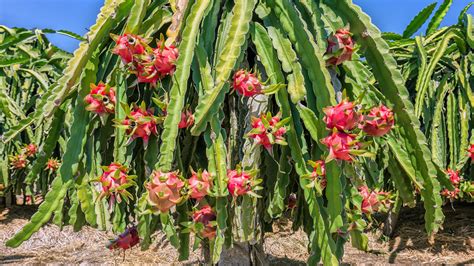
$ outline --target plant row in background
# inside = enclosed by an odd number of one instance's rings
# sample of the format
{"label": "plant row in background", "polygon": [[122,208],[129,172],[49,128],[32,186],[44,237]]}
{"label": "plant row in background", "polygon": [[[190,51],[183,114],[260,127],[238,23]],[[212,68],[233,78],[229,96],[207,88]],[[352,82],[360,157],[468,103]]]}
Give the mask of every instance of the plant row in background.
{"label": "plant row in background", "polygon": [[[367,16],[349,0],[299,1],[281,0],[192,1],[106,0],[95,24],[60,75],[26,93],[27,97],[41,96],[12,120],[5,120],[2,169],[10,163],[11,170],[3,170],[2,176],[15,179],[22,193],[50,190],[31,221],[6,244],[17,247],[54,216],[53,221],[59,225],[70,224],[77,230],[86,224],[123,233],[108,247],[125,249],[140,243],[143,249],[151,245],[154,231],[163,230],[183,261],[189,256],[191,232],[195,235],[194,249],[200,245],[209,250],[211,262],[218,262],[223,248],[239,243],[261,243],[263,233],[272,229],[272,223],[284,215],[290,215],[294,229],[303,228],[309,237],[310,263],[338,264],[342,259],[344,243],[348,241],[360,249],[367,250],[367,236],[363,233],[369,226],[373,212],[398,212],[402,205],[414,206],[417,201],[423,202],[427,235],[431,241],[443,223],[442,200],[472,199],[473,191],[469,154],[471,121],[472,17],[464,10],[457,25],[437,29],[452,2],[446,0],[437,10],[424,37],[410,38],[426,21],[435,5],[425,9],[412,21],[403,35],[380,33]],[[13,100],[19,87],[8,72],[29,61],[6,63],[2,73],[9,82],[2,99]],[[48,161],[55,154],[61,154],[61,164],[55,172],[56,161]],[[42,80],[29,72],[36,84]],[[34,144],[39,152],[30,152]]]}

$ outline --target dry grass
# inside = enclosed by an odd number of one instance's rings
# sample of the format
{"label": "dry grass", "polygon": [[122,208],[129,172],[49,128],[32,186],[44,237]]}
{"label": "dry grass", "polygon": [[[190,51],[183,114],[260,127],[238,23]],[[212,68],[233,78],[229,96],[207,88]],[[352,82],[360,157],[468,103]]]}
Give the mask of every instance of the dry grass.
{"label": "dry grass", "polygon": [[[145,263],[162,264],[177,264],[177,253],[161,234],[157,235],[158,242],[150,249],[146,251],[135,248],[126,252],[125,259],[122,252],[112,252],[104,247],[111,235],[86,226],[79,232],[74,232],[70,226],[66,226],[61,232],[56,225],[46,225],[29,240],[16,249],[6,248],[3,243],[23,226],[34,211],[34,207],[27,206],[3,210],[0,215],[0,264],[50,263],[73,264],[91,263],[110,264],[120,263],[131,264]],[[416,264],[420,263],[449,264],[461,263],[465,264],[474,263],[474,205],[458,205],[455,212],[448,206],[445,210],[447,218],[444,230],[437,235],[435,246],[428,245],[424,231],[423,218],[423,213],[421,209],[407,210],[402,214],[399,227],[394,238],[388,241],[381,241],[379,235],[375,232],[369,234],[371,252],[367,253],[356,250],[347,243],[344,262],[351,264],[386,264],[391,263]],[[290,224],[283,221],[275,226],[275,232],[267,234],[265,238],[264,250],[270,263],[278,265],[290,265],[304,264],[307,258],[307,237],[302,231],[294,232],[290,230]],[[191,253],[190,259],[183,263],[190,264],[202,263],[200,250]],[[239,258],[235,258],[235,264],[239,264]]]}

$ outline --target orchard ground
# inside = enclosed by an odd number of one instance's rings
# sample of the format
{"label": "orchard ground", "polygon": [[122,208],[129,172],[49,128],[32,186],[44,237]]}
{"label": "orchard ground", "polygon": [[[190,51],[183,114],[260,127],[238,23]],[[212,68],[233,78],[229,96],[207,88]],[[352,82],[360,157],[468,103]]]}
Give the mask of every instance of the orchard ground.
{"label": "orchard ground", "polygon": [[[23,206],[0,210],[0,264],[44,264],[48,263],[61,264],[98,263],[105,264],[126,263],[177,264],[177,252],[168,242],[162,233],[158,233],[156,242],[148,251],[141,251],[139,246],[125,252],[125,258],[122,252],[109,250],[104,247],[113,235],[86,226],[79,232],[74,232],[71,226],[65,226],[62,231],[55,225],[49,224],[42,228],[19,247],[15,249],[5,247],[5,241],[9,238],[26,223],[35,210],[36,206]],[[349,264],[417,264],[421,263],[440,264],[474,264],[474,204],[456,203],[452,206],[448,203],[444,208],[446,219],[443,230],[436,237],[436,243],[432,246],[428,245],[424,231],[423,207],[402,210],[399,225],[392,239],[381,240],[380,231],[369,232],[369,244],[370,252],[366,253],[353,248],[347,242],[343,262]],[[266,233],[264,248],[269,263],[275,265],[303,265],[307,258],[307,237],[301,230],[296,232],[291,231],[291,223],[283,219],[274,226],[274,233]],[[195,250],[184,264],[197,264],[202,262],[201,250]],[[239,258],[235,258],[235,263],[239,263]]]}

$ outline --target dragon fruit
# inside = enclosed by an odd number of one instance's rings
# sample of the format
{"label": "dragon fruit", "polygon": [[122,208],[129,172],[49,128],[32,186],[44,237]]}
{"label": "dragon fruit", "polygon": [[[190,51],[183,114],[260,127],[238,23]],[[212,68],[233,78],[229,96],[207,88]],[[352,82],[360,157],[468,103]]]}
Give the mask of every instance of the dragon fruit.
{"label": "dragon fruit", "polygon": [[347,29],[339,29],[332,35],[327,39],[328,46],[326,52],[327,62],[326,60],[327,65],[333,65],[335,66],[340,64],[347,60],[351,60],[354,49],[354,43],[352,39],[352,33]]}
{"label": "dragon fruit", "polygon": [[313,167],[313,170],[311,174],[311,179],[314,180],[318,180],[320,185],[321,189],[324,189],[326,187],[327,183],[325,166],[325,162],[323,160],[319,160],[317,161],[311,161],[307,162]]}
{"label": "dragon fruit", "polygon": [[460,183],[461,179],[459,175],[459,171],[456,171],[451,169],[447,169],[447,173],[452,184],[456,186],[457,185]]}
{"label": "dragon fruit", "polygon": [[139,36],[127,33],[120,36],[112,35],[112,37],[116,43],[116,45],[112,52],[120,56],[124,65],[134,61],[134,56],[144,54],[146,50],[146,43],[144,39]]}
{"label": "dragon fruit", "polygon": [[23,148],[23,153],[28,157],[34,157],[38,150],[38,146],[36,144],[32,143],[31,143],[27,145]]}
{"label": "dragon fruit", "polygon": [[250,97],[255,95],[262,94],[262,84],[259,80],[256,75],[250,72],[248,72],[244,70],[239,70],[234,74],[233,79],[233,88],[241,95],[245,97]]}
{"label": "dragon fruit", "polygon": [[169,172],[165,173],[157,170],[152,173],[151,181],[146,184],[145,186],[149,193],[148,197],[148,201],[151,206],[156,209],[163,213],[166,212],[175,205],[180,203],[182,199],[181,191],[185,184],[180,178],[178,172]]}
{"label": "dragon fruit", "polygon": [[351,130],[358,124],[360,120],[360,116],[354,109],[354,104],[344,99],[340,103],[335,106],[327,107],[323,109],[325,116],[323,120],[326,124],[327,128],[330,129],[336,128],[338,130],[342,131],[347,130]]}
{"label": "dragon fruit", "polygon": [[287,204],[288,209],[295,209],[297,205],[297,195],[295,193],[291,193],[288,197],[288,206]]}
{"label": "dragon fruit", "polygon": [[146,148],[147,146],[150,135],[158,135],[157,128],[158,118],[153,115],[153,109],[147,109],[143,104],[140,106],[134,106],[132,110],[126,117],[123,121],[119,122],[122,125],[127,126],[126,133],[131,137],[129,141],[131,142],[137,138],[141,138],[143,141]]}
{"label": "dragon fruit", "polygon": [[212,181],[211,176],[206,170],[202,171],[203,172],[199,171],[197,173],[192,170],[192,175],[188,181],[190,193],[190,197],[194,199],[200,200],[204,198],[209,192],[212,185]]}
{"label": "dragon fruit", "polygon": [[11,168],[13,169],[17,169],[17,170],[26,168],[27,165],[29,161],[28,160],[26,154],[22,153],[20,154],[14,155],[9,157],[10,163]]}
{"label": "dragon fruit", "polygon": [[114,206],[115,200],[120,203],[122,199],[121,196],[126,198],[130,198],[133,196],[125,189],[135,184],[132,179],[136,176],[131,176],[127,174],[128,170],[127,168],[119,163],[114,162],[107,166],[103,167],[104,171],[98,180],[101,184],[102,191],[99,197],[101,198],[110,196],[109,206]]}
{"label": "dragon fruit", "polygon": [[48,159],[45,169],[45,170],[49,170],[50,172],[54,172],[59,168],[60,164],[58,160],[54,158],[49,158],[51,159]]}
{"label": "dragon fruit", "polygon": [[369,135],[378,137],[386,134],[390,131],[394,124],[394,118],[393,113],[390,109],[383,105],[372,108],[367,116],[365,116],[364,122],[361,126],[362,130]]}
{"label": "dragon fruit", "polygon": [[444,196],[449,199],[453,200],[458,198],[460,191],[460,189],[456,187],[451,191],[447,189],[446,188],[441,191],[441,195]]}
{"label": "dragon fruit", "polygon": [[110,244],[109,242],[106,247],[111,250],[119,249],[120,248],[124,250],[131,248],[139,244],[140,240],[137,229],[135,226],[133,226],[128,228],[114,240],[110,240]]}
{"label": "dragon fruit", "polygon": [[101,82],[97,85],[93,84],[90,85],[91,90],[89,94],[84,99],[87,104],[86,109],[87,110],[102,116],[112,113],[114,113],[115,103],[116,103],[115,88],[109,86]]}
{"label": "dragon fruit", "polygon": [[162,41],[158,42],[158,47],[153,50],[154,58],[154,65],[161,77],[168,75],[172,75],[176,68],[175,64],[177,59],[179,55],[178,49],[173,45],[167,45]]}
{"label": "dragon fruit", "polygon": [[380,208],[388,204],[388,201],[389,193],[380,191],[381,192],[372,191],[366,186],[362,186],[358,188],[359,192],[363,199],[361,205],[361,211],[366,214],[371,214],[371,213],[379,211]]}
{"label": "dragon fruit", "polygon": [[227,171],[228,183],[228,189],[231,195],[235,197],[239,196],[244,195],[250,192],[252,188],[252,176],[248,173],[239,169],[235,170],[229,170]]}
{"label": "dragon fruit", "polygon": [[178,128],[183,129],[183,128],[187,128],[191,127],[194,123],[194,116],[191,111],[187,110],[185,111],[187,112],[182,112],[181,116],[181,120],[178,125]]}
{"label": "dragon fruit", "polygon": [[197,233],[201,235],[200,236],[204,238],[213,239],[216,235],[216,215],[212,209],[209,205],[204,205],[201,209],[197,210],[194,211],[192,215],[193,222],[197,224],[200,224],[199,229]]}
{"label": "dragon fruit", "polygon": [[155,56],[154,54],[147,54],[140,56],[138,61],[134,66],[134,71],[130,71],[136,75],[139,83],[149,83],[155,86],[157,82],[161,77],[159,72],[156,68],[154,64]]}
{"label": "dragon fruit", "polygon": [[261,145],[270,152],[272,151],[272,145],[275,144],[286,145],[284,137],[286,131],[285,124],[289,121],[287,119],[280,121],[280,115],[278,114],[272,117],[270,113],[264,114],[259,118],[253,117],[251,122],[252,130],[246,135],[250,138],[254,139],[257,145]]}
{"label": "dragon fruit", "polygon": [[322,140],[322,143],[329,148],[329,154],[328,159],[337,159],[347,161],[352,161],[353,159],[351,155],[351,150],[355,150],[358,149],[358,144],[355,138],[356,134],[349,134],[344,132],[336,131]]}
{"label": "dragon fruit", "polygon": [[469,156],[471,159],[472,160],[474,160],[474,144],[470,144],[470,146],[468,150]]}

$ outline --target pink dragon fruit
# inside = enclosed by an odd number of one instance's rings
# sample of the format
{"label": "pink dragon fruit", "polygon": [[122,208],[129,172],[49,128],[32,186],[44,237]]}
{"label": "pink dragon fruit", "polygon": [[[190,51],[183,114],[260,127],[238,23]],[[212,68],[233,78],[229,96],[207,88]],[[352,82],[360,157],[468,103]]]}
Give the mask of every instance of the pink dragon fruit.
{"label": "pink dragon fruit", "polygon": [[321,142],[329,148],[329,154],[328,159],[337,159],[347,161],[352,161],[353,159],[351,155],[351,150],[355,150],[358,149],[358,144],[355,138],[356,134],[350,134],[343,132],[337,131],[326,137]]}
{"label": "pink dragon fruit", "polygon": [[151,86],[155,86],[157,82],[161,77],[160,74],[156,68],[154,64],[155,56],[154,54],[146,54],[141,56],[140,56],[138,61],[135,65],[134,63],[134,68],[135,70],[131,72],[135,74],[136,74],[139,83],[149,83],[153,85]]}
{"label": "pink dragon fruit", "polygon": [[127,130],[126,132],[130,137],[131,135],[130,142],[137,138],[141,138],[143,141],[146,148],[149,138],[152,134],[157,135],[157,126],[158,118],[153,115],[153,109],[147,109],[143,104],[140,106],[134,106],[132,110],[122,122],[121,120],[121,125],[127,126]]}
{"label": "pink dragon fruit", "polygon": [[262,94],[262,84],[259,80],[256,75],[250,72],[248,72],[244,70],[239,70],[234,74],[233,79],[233,88],[241,95],[245,97],[250,97],[255,95]]}
{"label": "pink dragon fruit", "polygon": [[264,114],[259,118],[252,117],[252,124],[251,122],[252,130],[246,135],[250,138],[254,139],[256,144],[261,145],[270,152],[272,151],[272,145],[275,144],[286,145],[284,137],[286,131],[285,124],[289,121],[287,119],[280,121],[280,113],[272,117],[270,113]]}
{"label": "pink dragon fruit", "polygon": [[360,120],[360,116],[354,109],[354,104],[344,99],[340,103],[335,106],[327,107],[323,109],[325,116],[323,120],[326,124],[327,128],[330,129],[336,128],[336,129],[341,131],[348,130],[352,130],[357,124]]}
{"label": "pink dragon fruit", "polygon": [[138,244],[139,244],[140,240],[137,229],[135,226],[133,226],[128,228],[121,234],[115,239],[110,241],[110,243],[108,243],[106,247],[111,250],[119,249],[120,248],[124,250],[130,249]]}
{"label": "pink dragon fruit", "polygon": [[471,159],[472,160],[474,160],[474,144],[470,144],[470,146],[468,150],[469,156]]}
{"label": "pink dragon fruit", "polygon": [[125,189],[135,184],[132,179],[136,176],[131,176],[127,174],[128,170],[127,168],[119,163],[112,162],[109,166],[102,167],[104,171],[98,180],[101,183],[102,191],[98,198],[101,198],[110,196],[109,206],[113,206],[116,201],[120,203],[122,199],[121,196],[126,198],[130,198],[133,196]]}
{"label": "pink dragon fruit", "polygon": [[59,168],[60,164],[58,160],[54,158],[49,158],[51,159],[48,159],[45,169],[45,170],[49,170],[51,172],[57,172],[55,171]]}
{"label": "pink dragon fruit", "polygon": [[212,180],[211,176],[206,170],[202,171],[203,172],[199,171],[197,173],[192,170],[192,175],[188,181],[190,192],[190,197],[194,199],[199,200],[203,199],[209,192],[212,185]]}
{"label": "pink dragon fruit", "polygon": [[228,183],[228,189],[231,195],[235,197],[239,196],[244,195],[250,192],[252,188],[252,176],[248,173],[239,169],[235,170],[229,170],[227,171]]}
{"label": "pink dragon fruit", "polygon": [[380,208],[388,204],[388,201],[389,193],[380,191],[381,192],[372,191],[371,192],[367,186],[362,186],[358,188],[359,192],[363,199],[361,205],[361,211],[366,214],[371,214],[371,213],[379,211]]}
{"label": "pink dragon fruit", "polygon": [[327,45],[326,57],[328,57],[327,62],[326,60],[327,65],[333,65],[335,66],[340,64],[347,60],[351,60],[354,49],[354,45],[351,32],[347,29],[338,29],[336,33],[330,36],[327,40],[328,46]]}
{"label": "pink dragon fruit", "polygon": [[456,171],[448,168],[447,171],[447,173],[452,184],[456,186],[457,185],[460,183],[461,179],[459,175],[459,171]]}
{"label": "pink dragon fruit", "polygon": [[136,55],[140,55],[145,53],[146,41],[139,36],[127,33],[120,36],[112,35],[112,38],[116,41],[116,45],[112,52],[120,56],[124,64],[127,64],[133,61]]}
{"label": "pink dragon fruit", "polygon": [[36,144],[32,143],[31,143],[27,145],[23,148],[23,153],[28,157],[33,157],[38,151],[38,146]]}
{"label": "pink dragon fruit", "polygon": [[197,233],[199,234],[204,238],[213,239],[216,235],[216,215],[212,209],[209,205],[205,205],[199,210],[195,210],[192,215],[193,222],[195,223],[199,223],[204,227]]}
{"label": "pink dragon fruit", "polygon": [[179,55],[178,49],[173,45],[166,45],[164,41],[158,42],[158,47],[153,50],[154,57],[154,65],[161,77],[168,75],[172,75],[176,68],[175,64]]}
{"label": "pink dragon fruit", "polygon": [[87,110],[102,116],[109,114],[114,112],[116,100],[115,92],[115,88],[109,86],[101,82],[98,85],[90,84],[91,91],[84,99],[87,104],[86,109]]}
{"label": "pink dragon fruit", "polygon": [[460,191],[460,189],[456,187],[451,191],[447,189],[446,188],[441,191],[441,195],[446,197],[447,198],[451,200],[457,199],[459,195]]}
{"label": "pink dragon fruit", "polygon": [[169,209],[178,204],[182,201],[181,191],[185,184],[180,178],[178,172],[168,172],[166,173],[155,170],[152,174],[152,180],[145,185],[145,186],[149,193],[148,197],[148,201],[151,206],[163,213],[167,212]]}
{"label": "pink dragon fruit", "polygon": [[187,110],[185,111],[187,112],[182,112],[181,116],[181,120],[178,125],[178,128],[183,129],[183,128],[187,128],[191,127],[194,123],[194,116],[191,111]]}
{"label": "pink dragon fruit", "polygon": [[10,164],[11,168],[13,169],[17,169],[17,170],[26,168],[27,165],[29,161],[28,160],[26,154],[22,153],[21,154],[13,155],[14,156],[9,156]]}
{"label": "pink dragon fruit", "polygon": [[369,135],[378,137],[386,134],[390,131],[394,124],[394,118],[393,113],[390,109],[383,105],[372,108],[367,116],[365,116],[364,122],[361,126],[362,130]]}
{"label": "pink dragon fruit", "polygon": [[291,193],[288,198],[288,203],[287,208],[291,210],[296,208],[297,204],[297,195],[295,193]]}

